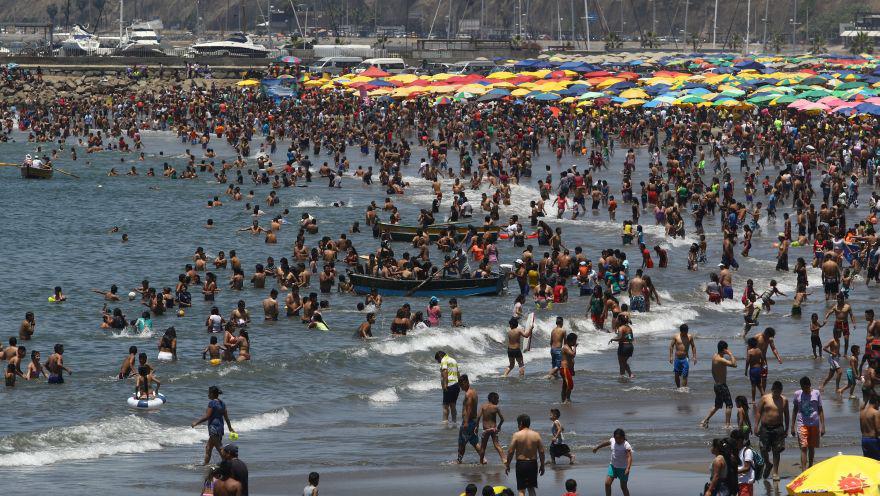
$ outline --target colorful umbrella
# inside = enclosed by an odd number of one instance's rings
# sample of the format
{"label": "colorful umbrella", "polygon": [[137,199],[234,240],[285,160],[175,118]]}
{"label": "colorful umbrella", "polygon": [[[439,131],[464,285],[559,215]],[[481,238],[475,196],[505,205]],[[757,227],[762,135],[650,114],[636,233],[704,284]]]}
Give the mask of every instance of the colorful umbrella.
{"label": "colorful umbrella", "polygon": [[277,58],[276,61],[278,62],[287,64],[292,65],[297,65],[301,64],[301,59],[297,57],[288,55],[286,56],[282,56]]}
{"label": "colorful umbrella", "polygon": [[786,487],[789,496],[808,494],[827,496],[859,495],[864,496],[880,496],[880,461],[859,456],[847,455],[839,455],[821,462],[811,467],[802,473],[790,483]]}

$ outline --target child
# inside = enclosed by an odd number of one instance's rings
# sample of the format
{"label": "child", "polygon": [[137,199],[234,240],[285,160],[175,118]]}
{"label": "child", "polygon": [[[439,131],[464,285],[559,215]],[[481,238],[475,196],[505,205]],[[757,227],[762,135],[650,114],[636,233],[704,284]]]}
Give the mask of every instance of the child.
{"label": "child", "polygon": [[749,406],[748,399],[744,396],[740,395],[735,398],[735,403],[737,410],[737,422],[739,430],[749,435],[752,429],[751,422],[749,415]]}
{"label": "child", "polygon": [[308,485],[304,488],[303,492],[303,496],[318,496],[319,473],[315,472],[311,472],[308,477]]}
{"label": "child", "polygon": [[559,420],[561,414],[559,409],[554,408],[550,410],[550,417],[552,424],[552,436],[549,451],[551,457],[551,461],[555,466],[556,458],[563,457],[568,457],[570,461],[570,465],[574,463],[574,455],[570,453],[570,447],[564,443],[563,433],[564,428]]}
{"label": "child", "polygon": [[618,428],[613,433],[613,437],[609,440],[601,443],[592,449],[595,454],[600,449],[611,446],[611,458],[605,483],[605,490],[606,496],[610,496],[611,492],[611,487],[615,478],[620,480],[620,484],[621,490],[624,496],[629,496],[627,483],[633,460],[632,454],[633,448],[626,439],[625,432]]}
{"label": "child", "polygon": [[761,298],[763,310],[765,312],[769,312],[772,306],[776,302],[771,298],[776,295],[785,296],[785,294],[779,291],[777,287],[777,282],[775,279],[771,279],[770,286],[766,291],[762,293]]}
{"label": "child", "polygon": [[754,293],[750,293],[748,297],[746,305],[743,312],[744,316],[744,327],[742,336],[745,337],[751,328],[756,326],[759,324],[757,319],[760,313],[760,308],[756,307],[755,304],[756,297]]}
{"label": "child", "polygon": [[854,344],[851,348],[851,354],[848,358],[849,365],[846,372],[847,385],[837,389],[837,394],[842,394],[847,389],[849,389],[849,398],[852,399],[856,398],[854,394],[854,390],[856,383],[856,371],[858,370],[859,362],[860,347]]}
{"label": "child", "polygon": [[487,464],[485,456],[489,439],[491,439],[495,448],[501,459],[501,463],[505,464],[505,457],[503,453],[502,447],[498,439],[498,434],[503,423],[504,419],[498,407],[500,398],[497,392],[490,392],[487,398],[487,402],[480,405],[477,417],[477,423],[482,419],[482,428],[481,443],[479,451],[481,455],[480,464]]}
{"label": "child", "polygon": [[563,496],[577,496],[577,482],[573,479],[568,479],[565,483],[565,487],[566,491]]}
{"label": "child", "polygon": [[820,324],[818,314],[814,313],[811,315],[810,332],[811,346],[814,359],[821,358],[823,349],[819,333],[819,330],[826,324],[824,322]]}
{"label": "child", "polygon": [[[139,399],[149,399],[153,397],[158,393],[161,383],[156,379],[151,370],[151,368],[145,365],[138,366],[138,375],[136,381],[136,394]],[[155,383],[155,391],[151,391],[151,383]]]}

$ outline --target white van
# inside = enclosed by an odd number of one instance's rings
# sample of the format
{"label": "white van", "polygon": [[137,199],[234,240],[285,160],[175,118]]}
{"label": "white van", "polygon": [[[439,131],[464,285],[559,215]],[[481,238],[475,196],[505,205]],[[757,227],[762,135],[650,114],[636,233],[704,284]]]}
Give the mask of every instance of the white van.
{"label": "white van", "polygon": [[338,56],[334,57],[323,57],[312,64],[308,67],[308,71],[313,74],[319,74],[328,73],[337,76],[342,74],[349,73],[357,66],[361,63],[363,59],[359,57],[347,57]]}
{"label": "white van", "polygon": [[459,74],[463,75],[475,73],[485,76],[497,70],[497,67],[495,63],[491,61],[484,61],[477,60],[473,61],[469,61],[459,62],[452,65],[449,70],[449,73],[454,74]]}
{"label": "white van", "polygon": [[383,71],[392,74],[401,74],[406,70],[406,66],[402,58],[373,58],[371,59],[367,59],[362,62],[354,69],[353,73],[359,73],[368,69],[369,67],[374,66]]}

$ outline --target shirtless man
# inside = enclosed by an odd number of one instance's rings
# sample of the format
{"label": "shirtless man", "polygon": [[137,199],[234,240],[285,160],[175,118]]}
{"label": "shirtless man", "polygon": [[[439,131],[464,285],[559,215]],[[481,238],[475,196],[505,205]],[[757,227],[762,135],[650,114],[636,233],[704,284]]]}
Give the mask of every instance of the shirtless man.
{"label": "shirtless man", "polygon": [[14,387],[16,382],[16,377],[21,377],[26,380],[30,379],[21,372],[21,361],[24,357],[26,353],[26,349],[23,345],[19,347],[17,347],[15,355],[7,359],[7,363],[5,371],[5,383],[6,387]]}
{"label": "shirtless man", "polygon": [[[765,462],[765,476],[771,471],[773,480],[778,481],[780,477],[778,472],[781,452],[785,450],[785,440],[790,422],[790,412],[788,406],[788,400],[782,395],[783,387],[781,381],[774,381],[771,387],[771,393],[763,395],[755,406],[755,416],[754,427],[760,441],[760,450]],[[773,462],[769,463],[768,453],[773,453]]]}
{"label": "shirtless man", "polygon": [[35,318],[33,312],[27,312],[24,319],[21,324],[19,330],[19,339],[23,341],[27,341],[31,339],[35,331]]}
{"label": "shirtless man", "polygon": [[119,288],[116,285],[112,285],[109,291],[104,291],[97,289],[90,290],[95,293],[99,294],[103,296],[105,300],[110,301],[120,301],[120,298],[117,293]]}
{"label": "shirtless man", "polygon": [[719,284],[721,285],[722,293],[722,299],[733,299],[732,275],[726,264],[721,263],[723,264],[719,264],[720,271],[719,272]]}
{"label": "shirtless man", "polygon": [[1,351],[0,352],[0,360],[9,360],[17,355],[17,340],[13,335],[8,339],[9,346]]}
{"label": "shirtless man", "polygon": [[561,365],[559,371],[563,379],[561,391],[561,398],[562,404],[571,404],[570,396],[574,386],[573,377],[575,374],[574,367],[574,363],[577,351],[577,334],[573,333],[569,333],[565,339],[565,343],[562,348],[562,356]]}
{"label": "shirtless man", "polygon": [[714,388],[715,397],[714,406],[710,411],[706,418],[699,424],[702,428],[708,428],[709,421],[716,412],[721,409],[722,405],[725,407],[725,429],[730,429],[730,422],[733,405],[729,389],[726,383],[727,373],[727,367],[737,368],[736,357],[729,351],[727,342],[720,340],[717,345],[717,353],[713,355],[712,362],[712,376],[715,383]]}
{"label": "shirtless man", "polygon": [[880,460],[880,439],[877,438],[880,436],[880,412],[877,407],[880,405],[880,398],[873,396],[859,413],[859,419],[862,438],[861,441],[863,456],[876,460]]}
{"label": "shirtless man", "polygon": [[564,321],[562,317],[557,317],[556,322],[556,326],[552,329],[550,337],[550,346],[551,368],[546,378],[558,378],[558,373],[562,360],[562,346],[566,333],[562,326]]}
{"label": "shirtless man", "polygon": [[[833,330],[840,331],[844,339],[844,345],[843,349],[845,355],[849,349],[849,343],[850,331],[849,322],[855,323],[854,316],[850,305],[845,302],[845,298],[843,294],[838,294],[836,304],[826,312],[824,319],[826,322],[828,318],[833,312],[835,319]],[[823,272],[824,275],[824,267]]]}
{"label": "shirtless man", "polygon": [[753,404],[755,401],[756,389],[760,394],[760,396],[764,396],[766,388],[765,386],[766,376],[763,376],[766,366],[766,355],[759,349],[757,338],[753,337],[747,340],[747,349],[745,371],[746,376],[748,377],[751,385],[752,400]]}
{"label": "shirtless man", "polygon": [[138,348],[135,346],[130,346],[129,350],[129,354],[125,357],[121,365],[120,370],[118,376],[118,380],[122,380],[128,378],[135,370],[135,365],[137,358],[138,352]]}
{"label": "shirtless man", "polygon": [[72,375],[72,371],[63,365],[63,356],[64,348],[62,344],[56,344],[54,347],[54,352],[48,359],[45,365],[45,369],[48,371],[48,383],[53,384],[61,384],[64,382],[62,373],[66,371],[68,375]]}
{"label": "shirtless man", "polygon": [[462,423],[459,430],[458,445],[458,454],[457,463],[462,463],[462,459],[464,455],[467,444],[471,444],[477,452],[481,461],[483,460],[484,454],[481,450],[478,443],[479,439],[477,433],[478,426],[477,419],[477,393],[475,389],[470,386],[468,375],[464,374],[459,377],[460,390],[466,393],[462,405]]}
{"label": "shirtless man", "polygon": [[634,312],[645,312],[647,308],[645,294],[644,295],[645,286],[645,282],[643,278],[637,275],[630,280],[628,289],[630,297],[630,310]]}
{"label": "shirtless man", "polygon": [[669,348],[669,363],[674,365],[674,379],[677,388],[687,387],[689,371],[689,356],[692,350],[693,355],[690,359],[695,366],[697,362],[697,354],[694,336],[689,335],[689,328],[687,324],[682,324],[679,329],[679,333],[672,337]]}
{"label": "shirtless man", "polygon": [[202,354],[202,360],[209,359],[213,363],[218,363],[214,360],[221,360],[221,355],[222,349],[218,342],[217,336],[210,336],[209,343],[203,351]]}
{"label": "shirtless man", "polygon": [[504,418],[498,407],[500,398],[497,392],[490,392],[486,402],[480,405],[477,417],[478,421],[482,419],[482,432],[479,452],[482,454],[480,464],[487,464],[486,455],[488,442],[491,438],[494,447],[501,459],[502,464],[505,463],[505,457],[500,443],[498,437]]}
{"label": "shirtless man", "polygon": [[507,377],[513,368],[515,361],[519,367],[519,375],[522,377],[525,373],[522,350],[522,339],[532,337],[533,326],[526,331],[519,327],[519,321],[516,317],[512,317],[509,321],[508,339],[508,344],[507,353],[509,361],[509,365],[503,376]]}
{"label": "shirtless man", "polygon": [[452,327],[462,327],[463,325],[461,308],[459,306],[456,298],[451,298],[449,301],[450,309],[451,313]]}
{"label": "shirtless man", "polygon": [[822,274],[822,279],[826,301],[827,301],[839,296],[840,280],[840,267],[834,258],[826,256],[821,266]]}
{"label": "shirtless man", "polygon": [[535,496],[538,485],[538,476],[544,474],[545,454],[544,446],[541,439],[540,434],[530,428],[530,416],[523,414],[517,417],[518,431],[512,436],[505,463],[505,475],[509,474],[511,461],[515,459],[516,463],[515,469],[516,473],[518,496],[525,496],[527,492],[531,496]]}
{"label": "shirtless man", "polygon": [[375,313],[371,312],[367,314],[364,322],[360,324],[358,331],[357,336],[362,339],[368,339],[372,338],[371,328],[375,321]]}
{"label": "shirtless man", "polygon": [[277,301],[278,291],[274,288],[270,291],[270,295],[262,301],[262,305],[264,312],[264,319],[268,321],[277,321],[279,313],[279,305]]}

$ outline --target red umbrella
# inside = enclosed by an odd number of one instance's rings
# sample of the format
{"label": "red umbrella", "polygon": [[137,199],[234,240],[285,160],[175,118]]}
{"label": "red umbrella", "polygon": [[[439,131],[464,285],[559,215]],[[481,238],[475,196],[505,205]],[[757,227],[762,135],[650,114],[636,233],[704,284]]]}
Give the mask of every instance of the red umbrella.
{"label": "red umbrella", "polygon": [[359,75],[363,76],[377,78],[390,76],[390,73],[385,72],[378,68],[374,66],[370,66],[370,67]]}
{"label": "red umbrella", "polygon": [[581,77],[588,79],[590,78],[605,77],[611,76],[612,74],[606,71],[602,70],[598,71],[595,71],[586,73]]}

